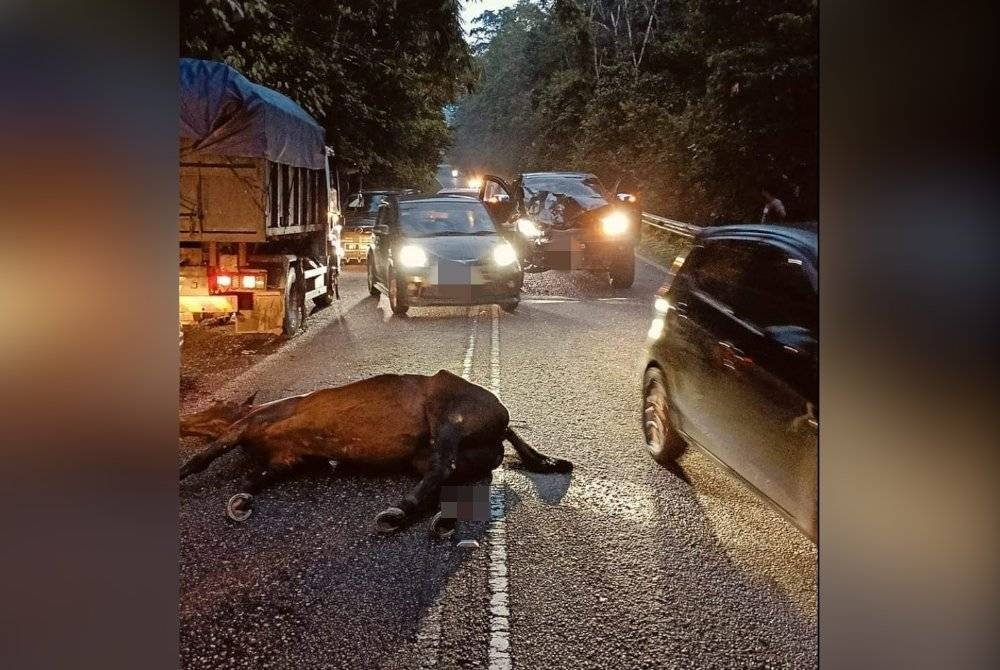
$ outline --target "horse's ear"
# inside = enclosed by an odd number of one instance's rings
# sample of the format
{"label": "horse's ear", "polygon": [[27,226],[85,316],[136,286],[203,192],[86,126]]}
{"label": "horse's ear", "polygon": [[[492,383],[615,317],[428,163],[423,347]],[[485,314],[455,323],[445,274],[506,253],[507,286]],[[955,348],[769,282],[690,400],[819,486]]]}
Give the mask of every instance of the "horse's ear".
{"label": "horse's ear", "polygon": [[259,391],[255,391],[252,395],[247,398],[243,403],[244,406],[251,406],[257,395]]}

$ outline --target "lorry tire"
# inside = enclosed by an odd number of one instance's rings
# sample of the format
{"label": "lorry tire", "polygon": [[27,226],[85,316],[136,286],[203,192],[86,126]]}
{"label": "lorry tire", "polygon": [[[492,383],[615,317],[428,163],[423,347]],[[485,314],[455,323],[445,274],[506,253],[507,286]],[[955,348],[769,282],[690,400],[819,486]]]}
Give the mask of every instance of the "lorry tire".
{"label": "lorry tire", "polygon": [[629,254],[615,261],[609,269],[609,278],[612,288],[621,289],[629,288],[634,284],[635,270],[635,259],[634,252],[630,252]]}
{"label": "lorry tire", "polygon": [[405,293],[400,294],[399,283],[393,272],[388,279],[389,289],[389,301],[392,312],[396,315],[402,316],[407,313],[409,306],[406,302],[406,298]]}
{"label": "lorry tire", "polygon": [[300,287],[298,286],[296,270],[290,267],[288,274],[285,291],[285,313],[282,325],[282,334],[287,337],[294,335],[301,327],[305,317],[304,310],[303,298]]}
{"label": "lorry tire", "polygon": [[318,307],[327,307],[333,304],[336,292],[336,278],[334,275],[334,269],[331,267],[328,271],[326,278],[326,282],[327,290],[325,294],[313,298],[314,304]]}

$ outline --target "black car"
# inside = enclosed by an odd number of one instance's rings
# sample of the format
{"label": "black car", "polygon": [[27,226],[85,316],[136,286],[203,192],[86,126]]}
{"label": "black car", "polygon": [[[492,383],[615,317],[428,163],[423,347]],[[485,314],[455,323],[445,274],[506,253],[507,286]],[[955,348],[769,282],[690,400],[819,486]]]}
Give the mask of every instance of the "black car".
{"label": "black car", "polygon": [[701,233],[669,283],[659,291],[648,339],[647,364],[643,380],[643,428],[648,450],[655,460],[668,465],[682,454],[686,444],[697,445],[741,478],[788,517],[806,535],[816,541],[818,525],[818,291],[817,236],[815,226],[734,225],[709,229]]}
{"label": "black car", "polygon": [[635,269],[634,250],[640,235],[641,213],[635,197],[629,194],[611,194],[594,174],[580,172],[535,172],[522,174],[509,184],[497,176],[485,175],[478,195],[497,224],[507,231],[523,259],[525,272],[581,269],[607,271],[613,288],[628,288],[633,284]]}
{"label": "black car", "polygon": [[379,208],[368,257],[368,282],[371,295],[387,294],[393,313],[405,314],[410,306],[497,304],[511,313],[518,305],[523,275],[515,250],[500,234],[482,204],[475,199],[450,197],[407,198],[389,196]]}
{"label": "black car", "polygon": [[342,260],[346,263],[353,262],[362,262],[367,258],[368,246],[372,228],[380,205],[391,195],[404,195],[413,193],[413,189],[371,189],[354,192],[350,194],[343,209],[344,218],[341,232]]}

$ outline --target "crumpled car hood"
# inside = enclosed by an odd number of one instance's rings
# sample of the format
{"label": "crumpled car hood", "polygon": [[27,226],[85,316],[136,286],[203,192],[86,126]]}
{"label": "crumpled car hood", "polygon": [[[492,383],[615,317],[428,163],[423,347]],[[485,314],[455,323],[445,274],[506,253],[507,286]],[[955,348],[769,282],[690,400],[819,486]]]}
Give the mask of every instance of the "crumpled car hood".
{"label": "crumpled car hood", "polygon": [[525,201],[526,214],[531,218],[544,226],[563,230],[587,225],[590,221],[599,219],[607,209],[613,207],[604,197],[587,197],[560,195],[544,191],[540,191]]}

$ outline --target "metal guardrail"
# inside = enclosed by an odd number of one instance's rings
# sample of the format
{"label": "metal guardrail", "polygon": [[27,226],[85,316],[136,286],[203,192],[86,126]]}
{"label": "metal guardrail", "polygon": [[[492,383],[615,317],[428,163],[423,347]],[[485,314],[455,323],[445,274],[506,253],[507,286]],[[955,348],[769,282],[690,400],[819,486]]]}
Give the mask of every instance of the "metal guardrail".
{"label": "metal guardrail", "polygon": [[646,212],[642,212],[642,222],[654,228],[685,237],[692,238],[701,230],[700,226],[682,222],[659,216]]}

